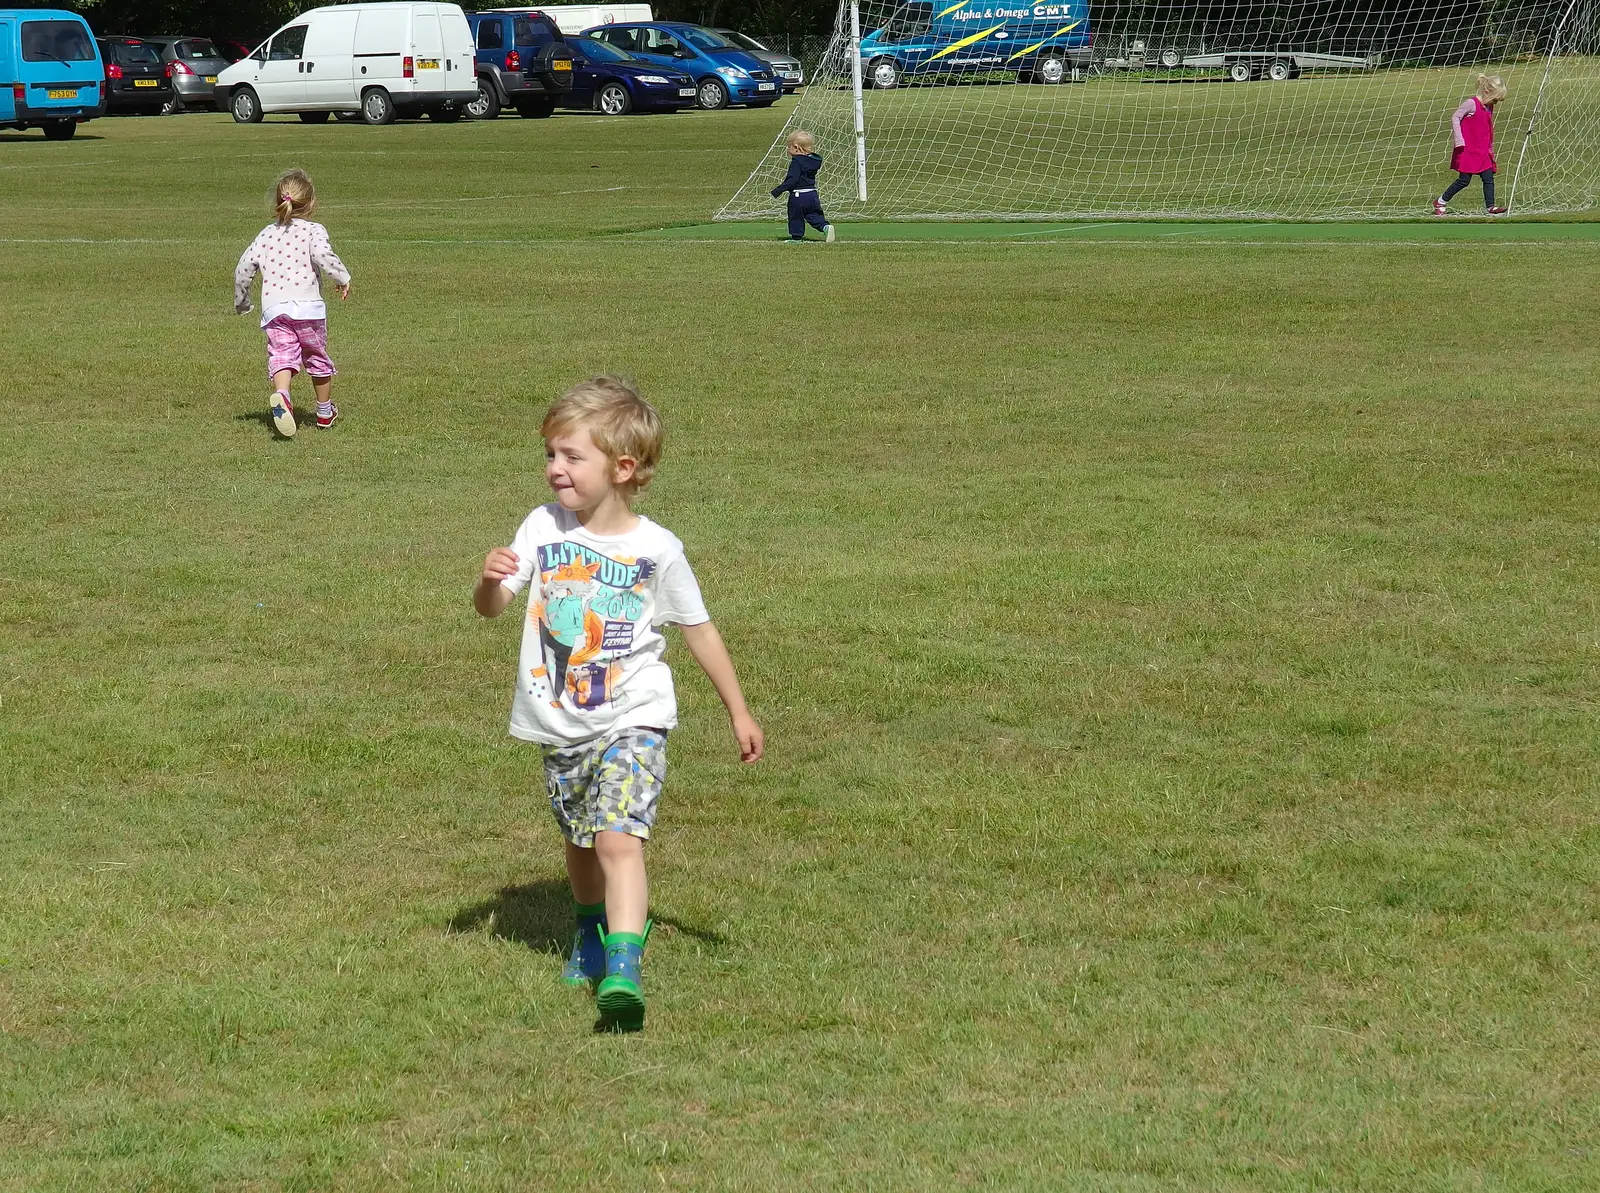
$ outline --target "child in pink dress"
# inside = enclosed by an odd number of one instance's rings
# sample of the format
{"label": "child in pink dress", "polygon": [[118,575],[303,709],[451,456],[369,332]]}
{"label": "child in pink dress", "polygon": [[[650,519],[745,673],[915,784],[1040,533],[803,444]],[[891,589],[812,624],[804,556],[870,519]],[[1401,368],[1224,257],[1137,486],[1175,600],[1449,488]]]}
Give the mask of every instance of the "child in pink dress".
{"label": "child in pink dress", "polygon": [[1468,186],[1474,173],[1482,179],[1486,214],[1504,214],[1508,209],[1494,204],[1495,159],[1493,152],[1493,131],[1494,107],[1507,95],[1507,88],[1498,76],[1479,75],[1477,94],[1463,103],[1452,115],[1453,139],[1452,168],[1458,172],[1458,177],[1434,202],[1434,215],[1446,216],[1448,201]]}
{"label": "child in pink dress", "polygon": [[261,324],[268,337],[268,371],[275,388],[269,408],[275,430],[285,438],[295,435],[296,421],[289,391],[290,380],[303,369],[311,380],[317,405],[316,424],[326,430],[338,418],[338,410],[331,400],[331,378],[337,371],[327,353],[326,307],[320,289],[319,277],[326,275],[335,281],[342,299],[348,298],[351,278],[348,270],[332,250],[325,227],[306,218],[316,210],[315,191],[307,173],[295,168],[278,177],[273,194],[276,221],[262,230],[241,257],[235,271],[235,311],[240,314],[251,312],[250,287],[256,272],[262,273]]}

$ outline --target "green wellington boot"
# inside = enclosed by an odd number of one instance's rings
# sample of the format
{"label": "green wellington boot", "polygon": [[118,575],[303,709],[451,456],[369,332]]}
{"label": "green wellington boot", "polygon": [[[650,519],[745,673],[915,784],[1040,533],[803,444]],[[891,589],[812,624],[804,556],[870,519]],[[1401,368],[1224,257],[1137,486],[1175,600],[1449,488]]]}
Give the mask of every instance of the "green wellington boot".
{"label": "green wellington boot", "polygon": [[601,1028],[620,1031],[637,1031],[642,1029],[645,1017],[645,1001],[642,989],[641,963],[643,951],[653,922],[647,922],[643,936],[622,932],[603,933],[601,937],[605,955],[605,976],[598,986],[597,997]]}

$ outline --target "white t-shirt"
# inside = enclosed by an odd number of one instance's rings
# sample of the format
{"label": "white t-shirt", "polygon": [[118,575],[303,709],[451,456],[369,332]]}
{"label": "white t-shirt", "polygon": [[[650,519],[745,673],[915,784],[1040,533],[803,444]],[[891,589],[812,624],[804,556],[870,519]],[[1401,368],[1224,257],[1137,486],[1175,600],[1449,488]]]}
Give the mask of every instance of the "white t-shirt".
{"label": "white t-shirt", "polygon": [[667,624],[694,625],[710,621],[680,539],[646,517],[625,535],[603,536],[588,532],[572,513],[554,502],[535,509],[518,530],[511,545],[519,560],[518,572],[501,583],[515,595],[537,578],[537,587],[530,592],[510,725],[513,737],[551,745],[573,745],[629,727],[675,728],[678,718],[672,678],[664,657],[666,642],[658,627]]}

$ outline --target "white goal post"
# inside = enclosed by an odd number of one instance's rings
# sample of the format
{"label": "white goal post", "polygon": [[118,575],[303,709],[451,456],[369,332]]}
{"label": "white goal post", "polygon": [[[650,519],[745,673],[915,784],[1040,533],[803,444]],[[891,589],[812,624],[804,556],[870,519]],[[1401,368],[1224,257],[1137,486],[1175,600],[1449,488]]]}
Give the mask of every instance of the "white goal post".
{"label": "white goal post", "polygon": [[[787,167],[784,136],[797,127],[812,131],[826,163],[818,181],[829,218],[1032,219],[1160,217],[1284,219],[1363,219],[1419,216],[1451,179],[1452,112],[1475,91],[1479,74],[1500,75],[1510,92],[1495,112],[1497,204],[1514,203],[1513,215],[1580,211],[1600,205],[1600,0],[1283,0],[1273,3],[1097,3],[1093,1],[841,0],[833,36],[779,137],[718,219],[771,218],[783,210],[768,192]],[[1482,211],[1476,182],[1452,201],[1455,212]]]}

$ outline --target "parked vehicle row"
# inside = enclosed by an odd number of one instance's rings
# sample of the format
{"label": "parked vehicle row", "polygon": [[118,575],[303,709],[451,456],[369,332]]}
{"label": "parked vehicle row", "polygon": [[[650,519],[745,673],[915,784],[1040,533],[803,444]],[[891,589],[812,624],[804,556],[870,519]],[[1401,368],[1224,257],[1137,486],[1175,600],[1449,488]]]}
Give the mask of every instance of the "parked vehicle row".
{"label": "parked vehicle row", "polygon": [[801,62],[735,30],[653,20],[648,3],[491,9],[468,14],[454,3],[403,1],[343,4],[303,12],[257,47],[183,34],[96,37],[82,16],[60,9],[0,9],[0,87],[14,79],[0,103],[0,128],[41,128],[52,139],[69,138],[77,124],[105,113],[152,114],[207,108],[230,111],[236,122],[255,123],[271,112],[295,113],[308,123],[323,123],[333,115],[380,125],[401,117],[493,119],[509,108],[525,117],[544,118],[560,108],[620,114],[740,105],[763,108],[805,83]]}

